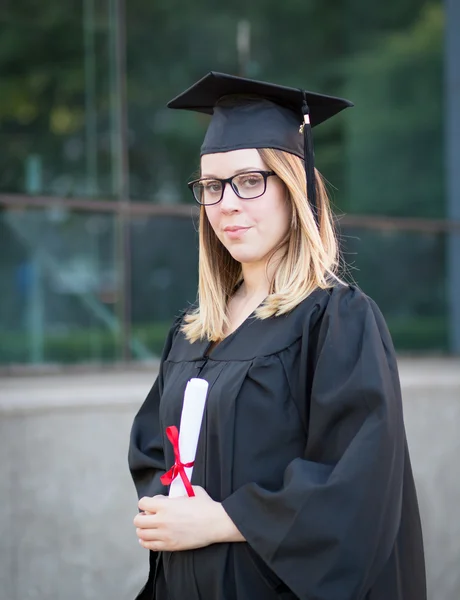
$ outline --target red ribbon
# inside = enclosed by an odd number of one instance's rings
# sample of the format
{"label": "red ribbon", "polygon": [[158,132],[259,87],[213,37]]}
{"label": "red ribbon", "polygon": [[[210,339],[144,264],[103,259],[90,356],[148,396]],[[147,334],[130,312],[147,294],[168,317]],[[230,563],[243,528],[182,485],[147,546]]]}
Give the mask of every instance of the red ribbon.
{"label": "red ribbon", "polygon": [[186,490],[189,497],[195,496],[192,486],[185,472],[185,468],[193,467],[194,462],[186,463],[182,463],[181,460],[179,448],[179,433],[176,426],[170,426],[166,428],[166,435],[173,446],[175,458],[175,463],[170,470],[160,477],[161,483],[166,486],[171,484],[174,479],[179,475],[180,475]]}

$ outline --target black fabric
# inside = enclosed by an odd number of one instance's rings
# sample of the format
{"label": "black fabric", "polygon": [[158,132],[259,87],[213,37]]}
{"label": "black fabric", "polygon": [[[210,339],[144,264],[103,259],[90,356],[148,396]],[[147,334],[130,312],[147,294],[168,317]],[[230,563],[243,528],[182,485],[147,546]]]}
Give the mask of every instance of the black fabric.
{"label": "black fabric", "polygon": [[303,137],[299,129],[304,121],[302,107],[304,100],[308,103],[312,128],[354,104],[345,99],[306,91],[299,89],[216,72],[211,72],[188,89],[169,102],[169,108],[195,111],[213,115],[201,149],[201,155],[206,154],[248,148],[273,148],[283,150],[304,158],[304,144]]}
{"label": "black fabric", "polygon": [[406,442],[397,369],[393,347],[384,321],[375,303],[354,287],[338,286],[331,291],[317,290],[288,315],[261,321],[252,316],[207,355],[208,342],[189,343],[176,324],[167,339],[159,377],[133,423],[129,465],[140,496],[162,492],[157,478],[174,463],[172,450],[163,433],[167,425],[179,425],[184,389],[189,378],[199,376],[209,381],[208,399],[191,483],[203,486],[214,499],[220,502],[248,542],[223,543],[192,551],[163,553],[153,597],[157,600],[338,600],[426,600],[424,558],[417,499]]}
{"label": "black fabric", "polygon": [[266,99],[231,97],[223,100],[215,107],[212,120],[207,130],[201,149],[201,155],[247,148],[274,148],[291,153],[303,159],[304,155],[304,139],[299,130],[301,121],[291,110],[280,107]]}

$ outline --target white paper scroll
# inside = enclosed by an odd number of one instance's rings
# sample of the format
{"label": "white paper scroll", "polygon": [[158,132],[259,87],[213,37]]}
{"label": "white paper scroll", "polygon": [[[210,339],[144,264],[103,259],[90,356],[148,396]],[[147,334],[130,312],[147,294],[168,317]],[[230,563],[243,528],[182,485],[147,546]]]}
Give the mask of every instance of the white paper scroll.
{"label": "white paper scroll", "polygon": [[[196,452],[208,390],[208,382],[203,379],[197,378],[192,378],[187,384],[184,395],[184,399],[180,423],[179,436],[179,448],[182,463],[187,463],[195,461]],[[170,485],[169,496],[172,497],[187,496],[187,492],[180,476],[177,476]],[[190,482],[191,480],[193,467],[185,468],[185,472]]]}

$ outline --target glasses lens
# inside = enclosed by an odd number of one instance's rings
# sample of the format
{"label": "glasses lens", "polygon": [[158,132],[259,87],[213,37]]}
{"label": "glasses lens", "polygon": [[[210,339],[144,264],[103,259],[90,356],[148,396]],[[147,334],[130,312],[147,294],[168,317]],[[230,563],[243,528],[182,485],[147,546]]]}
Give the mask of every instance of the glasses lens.
{"label": "glasses lens", "polygon": [[217,180],[201,180],[193,185],[193,192],[196,199],[200,204],[210,204],[215,203],[219,201],[222,194],[222,183]]}
{"label": "glasses lens", "polygon": [[263,194],[265,190],[265,178],[261,173],[253,172],[251,173],[244,173],[234,178],[233,183],[240,197],[248,199],[257,197]]}

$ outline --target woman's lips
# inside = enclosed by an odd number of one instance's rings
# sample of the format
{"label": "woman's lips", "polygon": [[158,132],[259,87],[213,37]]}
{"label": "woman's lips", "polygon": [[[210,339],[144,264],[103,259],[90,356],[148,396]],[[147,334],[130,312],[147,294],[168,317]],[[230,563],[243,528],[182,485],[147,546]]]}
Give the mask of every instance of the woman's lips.
{"label": "woman's lips", "polygon": [[223,232],[231,239],[238,239],[242,237],[250,228],[248,227],[243,227],[234,226],[230,227],[226,227]]}

